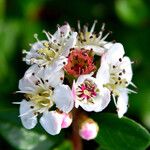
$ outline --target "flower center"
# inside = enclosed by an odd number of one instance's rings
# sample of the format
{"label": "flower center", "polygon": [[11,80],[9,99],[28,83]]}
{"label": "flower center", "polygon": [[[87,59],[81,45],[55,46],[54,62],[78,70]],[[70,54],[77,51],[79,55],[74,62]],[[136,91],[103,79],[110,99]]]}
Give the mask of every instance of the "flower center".
{"label": "flower center", "polygon": [[85,102],[89,103],[87,102],[94,103],[93,98],[97,96],[97,93],[99,90],[96,85],[96,84],[89,80],[85,80],[84,83],[82,83],[79,87],[78,85],[77,94],[78,96],[80,101],[87,101]]}
{"label": "flower center", "polygon": [[96,68],[94,64],[93,63],[93,57],[91,51],[83,49],[73,49],[70,54],[68,58],[68,63],[65,67],[66,72],[69,73],[69,74],[74,76],[77,77],[84,74],[88,74],[95,70]]}
{"label": "flower center", "polygon": [[50,108],[53,104],[52,96],[53,92],[52,90],[46,90],[42,89],[40,90],[36,93],[32,94],[25,94],[25,97],[29,100],[30,100],[34,103],[37,108],[37,109],[46,108]]}
{"label": "flower center", "polygon": [[110,78],[109,83],[105,84],[104,86],[108,88],[115,96],[119,96],[119,89],[124,88],[126,88],[128,84],[128,83],[125,77],[123,76],[126,74],[126,70],[125,69],[121,69],[120,66],[121,65],[111,65],[110,68]]}
{"label": "flower center", "polygon": [[50,64],[56,59],[58,58],[60,54],[60,50],[58,46],[57,48],[57,46],[53,44],[48,42],[44,42],[43,45],[45,47],[38,50],[37,49],[37,53],[40,55],[37,57],[37,59],[46,61],[47,62]]}
{"label": "flower center", "polygon": [[105,24],[102,25],[101,30],[97,35],[95,32],[94,32],[97,21],[95,20],[90,30],[88,30],[88,26],[86,25],[85,24],[82,31],[81,29],[80,22],[78,22],[78,31],[79,29],[78,36],[77,45],[82,48],[83,47],[89,45],[94,45],[102,47],[106,44],[106,41],[105,40],[111,32],[107,33],[104,37],[103,34],[103,33],[105,26]]}

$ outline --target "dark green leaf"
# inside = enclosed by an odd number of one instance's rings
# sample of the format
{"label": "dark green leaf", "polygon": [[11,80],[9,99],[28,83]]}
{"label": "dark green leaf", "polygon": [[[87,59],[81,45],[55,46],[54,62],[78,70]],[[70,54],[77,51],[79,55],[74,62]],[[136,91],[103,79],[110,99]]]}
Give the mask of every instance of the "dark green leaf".
{"label": "dark green leaf", "polygon": [[109,150],[145,150],[150,144],[150,135],[146,129],[134,121],[125,117],[121,119],[118,118],[117,115],[109,114],[102,114],[94,118],[99,124],[100,130],[96,140],[100,145],[102,149]]}
{"label": "dark green leaf", "polygon": [[30,131],[23,128],[20,128],[13,125],[9,123],[1,122],[0,125],[0,132],[3,137],[13,146],[18,149],[25,150],[40,150],[42,149],[47,150],[54,146],[55,142],[50,140],[49,139],[47,135],[37,133],[37,132]]}
{"label": "dark green leaf", "polygon": [[[36,128],[31,130],[26,130],[21,124],[20,119],[18,116],[18,110],[14,109],[2,110],[1,108],[0,113],[0,135],[14,147],[17,149],[26,150],[40,150],[42,149],[47,150],[51,149],[56,146],[58,142],[62,141],[63,137],[63,133],[60,134],[56,136],[52,136],[46,133],[44,129],[40,128],[40,127],[39,123]],[[69,146],[69,144],[66,144],[66,147]]]}
{"label": "dark green leaf", "polygon": [[65,141],[60,145],[58,145],[60,146],[54,149],[55,150],[73,150],[73,146],[71,142],[67,140]]}

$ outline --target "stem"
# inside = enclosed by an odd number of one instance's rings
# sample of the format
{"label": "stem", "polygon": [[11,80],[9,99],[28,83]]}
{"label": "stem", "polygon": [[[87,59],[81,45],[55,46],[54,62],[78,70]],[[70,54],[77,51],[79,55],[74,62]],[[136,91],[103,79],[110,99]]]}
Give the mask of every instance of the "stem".
{"label": "stem", "polygon": [[73,150],[82,150],[82,140],[80,136],[79,135],[79,123],[80,111],[78,109],[74,109],[73,114],[73,119],[72,128],[73,130],[72,135],[72,139],[71,137],[73,145]]}

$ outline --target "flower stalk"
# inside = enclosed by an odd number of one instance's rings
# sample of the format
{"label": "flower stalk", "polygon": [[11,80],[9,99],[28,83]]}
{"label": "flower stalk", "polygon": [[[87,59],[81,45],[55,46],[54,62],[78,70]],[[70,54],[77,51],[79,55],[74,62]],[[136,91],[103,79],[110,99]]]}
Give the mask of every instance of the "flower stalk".
{"label": "flower stalk", "polygon": [[72,133],[71,140],[73,144],[73,149],[76,150],[82,150],[83,149],[82,140],[79,134],[79,118],[81,115],[81,111],[78,109],[74,108],[73,111],[73,116],[72,129]]}

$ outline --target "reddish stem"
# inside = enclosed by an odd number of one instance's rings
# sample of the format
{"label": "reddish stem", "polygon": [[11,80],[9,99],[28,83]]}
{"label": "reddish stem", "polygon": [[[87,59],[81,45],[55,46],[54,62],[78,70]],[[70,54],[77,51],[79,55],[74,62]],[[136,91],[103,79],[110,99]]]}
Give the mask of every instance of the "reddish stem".
{"label": "reddish stem", "polygon": [[73,130],[72,135],[72,139],[71,137],[73,144],[73,149],[76,150],[82,150],[82,140],[80,136],[79,135],[79,123],[80,111],[79,111],[76,109],[74,109],[73,114],[73,119],[72,128]]}

